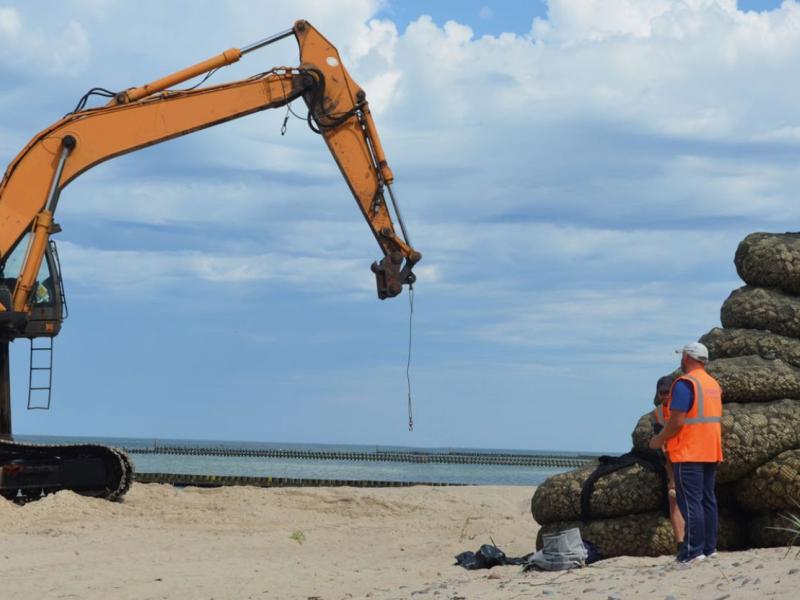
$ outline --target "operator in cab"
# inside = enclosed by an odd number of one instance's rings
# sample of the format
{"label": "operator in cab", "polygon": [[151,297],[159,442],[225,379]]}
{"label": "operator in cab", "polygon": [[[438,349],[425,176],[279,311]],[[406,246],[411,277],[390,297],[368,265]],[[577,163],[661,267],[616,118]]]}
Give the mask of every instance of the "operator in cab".
{"label": "operator in cab", "polygon": [[679,546],[677,561],[692,564],[716,555],[718,524],[718,510],[715,492],[716,467],[723,460],[721,439],[722,393],[720,385],[705,369],[708,359],[708,349],[701,343],[693,342],[676,351],[681,354],[681,366],[682,374],[672,384],[667,402],[663,409],[665,424],[663,430],[650,440],[650,449],[665,448],[673,467],[678,506],[685,522],[685,532],[683,544]]}

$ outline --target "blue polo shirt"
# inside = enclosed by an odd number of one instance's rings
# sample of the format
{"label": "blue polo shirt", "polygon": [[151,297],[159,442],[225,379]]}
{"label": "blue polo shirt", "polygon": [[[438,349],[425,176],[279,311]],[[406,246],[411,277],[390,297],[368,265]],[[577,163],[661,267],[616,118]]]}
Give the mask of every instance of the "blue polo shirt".
{"label": "blue polo shirt", "polygon": [[691,409],[694,403],[694,390],[692,385],[689,381],[683,380],[679,380],[673,385],[669,408],[672,411],[687,412]]}

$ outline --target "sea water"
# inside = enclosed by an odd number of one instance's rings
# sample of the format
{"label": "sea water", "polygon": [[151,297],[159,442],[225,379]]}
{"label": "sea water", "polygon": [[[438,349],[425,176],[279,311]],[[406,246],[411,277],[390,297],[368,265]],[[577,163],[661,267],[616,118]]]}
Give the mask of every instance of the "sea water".
{"label": "sea water", "polygon": [[505,453],[546,455],[572,457],[588,453],[547,451],[458,448],[419,448],[365,445],[241,442],[210,440],[144,439],[140,438],[91,438],[28,436],[15,436],[16,440],[37,443],[97,443],[128,449],[135,471],[142,473],[157,473],[275,477],[300,479],[363,480],[433,483],[500,485],[537,485],[550,476],[568,469],[525,466],[469,464],[414,463],[379,461],[323,460],[255,457],[174,455],[168,454],[138,454],[135,449],[151,449],[157,445],[175,447],[207,447],[237,449],[278,449],[350,452],[372,452],[389,450],[415,452],[474,452],[482,454]]}

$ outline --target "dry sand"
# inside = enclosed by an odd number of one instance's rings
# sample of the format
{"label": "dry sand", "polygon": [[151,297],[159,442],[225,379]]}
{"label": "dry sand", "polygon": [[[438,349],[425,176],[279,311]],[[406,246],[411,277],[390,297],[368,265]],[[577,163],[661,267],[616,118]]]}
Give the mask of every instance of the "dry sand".
{"label": "dry sand", "polygon": [[686,599],[800,598],[800,559],[780,548],[721,554],[719,558],[688,569],[676,569],[669,558],[613,558],[579,570],[559,573],[523,573],[519,566],[469,572],[453,565],[453,555],[493,540],[511,557],[532,552],[538,527],[530,518],[529,503],[533,488],[514,487],[316,488],[258,489],[254,488],[176,489],[169,486],[135,484],[123,503],[111,503],[63,492],[23,507],[0,500],[2,599],[76,598],[81,599],[235,599],[262,598],[338,600],[350,598],[477,599],[551,598]]}

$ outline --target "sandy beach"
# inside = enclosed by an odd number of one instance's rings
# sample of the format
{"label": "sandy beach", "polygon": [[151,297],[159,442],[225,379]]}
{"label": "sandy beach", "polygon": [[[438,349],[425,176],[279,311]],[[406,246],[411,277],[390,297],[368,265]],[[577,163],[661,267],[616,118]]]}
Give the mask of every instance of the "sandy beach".
{"label": "sandy beach", "polygon": [[670,558],[615,558],[578,570],[559,573],[522,573],[520,566],[470,572],[453,565],[453,556],[494,540],[510,557],[532,552],[538,527],[529,514],[531,487],[425,487],[374,489],[344,488],[257,488],[177,489],[170,486],[135,484],[122,503],[112,503],[62,492],[23,507],[0,501],[0,526],[3,532],[0,565],[4,598],[157,599],[213,599],[285,598],[332,600],[353,598],[408,599],[619,598],[697,598],[704,599],[795,598],[800,584],[800,559],[780,548],[721,554],[718,558],[689,569],[676,569]]}

